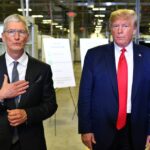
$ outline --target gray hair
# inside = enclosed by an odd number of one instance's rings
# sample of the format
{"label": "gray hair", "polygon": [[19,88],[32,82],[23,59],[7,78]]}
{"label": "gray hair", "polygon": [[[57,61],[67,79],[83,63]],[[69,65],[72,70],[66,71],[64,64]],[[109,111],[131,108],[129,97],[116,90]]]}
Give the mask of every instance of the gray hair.
{"label": "gray hair", "polygon": [[5,18],[4,22],[4,26],[3,31],[7,30],[7,27],[8,23],[13,22],[21,22],[25,25],[25,29],[28,33],[29,31],[26,19],[25,17],[18,14],[13,14],[11,15],[6,18]]}
{"label": "gray hair", "polygon": [[112,12],[109,19],[109,25],[111,28],[112,23],[119,18],[121,18],[130,19],[130,17],[133,21],[135,28],[137,25],[137,16],[134,10],[128,9],[119,9],[117,10]]}

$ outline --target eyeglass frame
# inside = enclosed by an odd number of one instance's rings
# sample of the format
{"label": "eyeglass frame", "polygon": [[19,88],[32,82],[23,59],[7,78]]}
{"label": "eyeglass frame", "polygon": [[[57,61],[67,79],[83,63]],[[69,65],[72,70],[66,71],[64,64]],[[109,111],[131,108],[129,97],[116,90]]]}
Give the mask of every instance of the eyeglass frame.
{"label": "eyeglass frame", "polygon": [[11,29],[7,29],[9,30],[5,30],[4,32],[5,34],[5,32],[9,34],[7,35],[14,36],[15,36],[16,32],[17,34],[18,32],[19,36],[23,37],[29,33],[25,30]]}

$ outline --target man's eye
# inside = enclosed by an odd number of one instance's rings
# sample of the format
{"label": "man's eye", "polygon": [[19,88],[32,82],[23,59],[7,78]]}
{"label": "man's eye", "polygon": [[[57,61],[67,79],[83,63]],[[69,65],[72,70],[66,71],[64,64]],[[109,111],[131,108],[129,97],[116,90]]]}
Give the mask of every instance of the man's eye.
{"label": "man's eye", "polygon": [[24,34],[27,32],[20,30],[19,33]]}
{"label": "man's eye", "polygon": [[123,25],[123,27],[128,27],[128,25]]}
{"label": "man's eye", "polygon": [[111,27],[116,28],[120,27],[118,26],[120,25],[114,25]]}
{"label": "man's eye", "polygon": [[11,34],[12,32],[12,34],[16,32],[13,30],[8,30],[10,31],[6,31]]}

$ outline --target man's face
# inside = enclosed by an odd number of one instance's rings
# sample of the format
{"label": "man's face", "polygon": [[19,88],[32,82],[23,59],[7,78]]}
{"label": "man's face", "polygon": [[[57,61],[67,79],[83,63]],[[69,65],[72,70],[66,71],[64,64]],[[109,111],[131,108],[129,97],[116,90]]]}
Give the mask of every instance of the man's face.
{"label": "man's face", "polygon": [[132,20],[133,19],[118,18],[112,23],[111,27],[111,31],[113,38],[114,41],[118,46],[123,47],[127,46],[132,40],[133,36],[136,32],[136,28]]}
{"label": "man's face", "polygon": [[2,39],[6,46],[8,53],[12,54],[15,53],[22,53],[24,50],[25,45],[28,39],[28,35],[29,36],[26,30],[25,31],[25,27],[23,23],[21,22],[11,22],[7,24],[7,28],[5,32],[2,33]]}

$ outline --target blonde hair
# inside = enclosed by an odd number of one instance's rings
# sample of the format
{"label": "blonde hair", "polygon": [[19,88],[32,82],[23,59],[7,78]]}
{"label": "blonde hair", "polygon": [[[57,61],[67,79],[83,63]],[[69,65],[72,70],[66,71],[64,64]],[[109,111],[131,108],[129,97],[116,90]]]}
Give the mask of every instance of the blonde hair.
{"label": "blonde hair", "polygon": [[4,26],[3,31],[7,30],[7,27],[8,23],[13,22],[21,22],[25,25],[25,29],[28,33],[29,31],[26,19],[25,17],[18,14],[13,14],[11,15],[6,18],[5,18],[4,22]]}
{"label": "blonde hair", "polygon": [[112,12],[109,19],[109,25],[111,28],[112,23],[119,18],[128,19],[132,19],[135,27],[137,26],[137,16],[134,10],[128,9],[119,9],[117,10]]}

